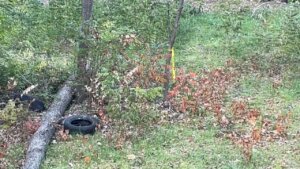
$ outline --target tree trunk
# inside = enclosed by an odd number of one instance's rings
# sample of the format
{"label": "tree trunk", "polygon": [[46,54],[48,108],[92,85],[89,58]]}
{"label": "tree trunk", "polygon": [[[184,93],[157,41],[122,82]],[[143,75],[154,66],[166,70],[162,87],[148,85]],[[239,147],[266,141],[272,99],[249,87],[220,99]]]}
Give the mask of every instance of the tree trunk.
{"label": "tree trunk", "polygon": [[175,42],[178,29],[179,25],[179,23],[183,7],[184,3],[184,0],[180,0],[178,9],[175,21],[173,31],[172,29],[172,33],[169,38],[169,54],[167,55],[165,69],[165,76],[166,82],[164,84],[164,101],[166,101],[169,90],[171,76],[170,75],[170,68],[171,56],[172,52],[171,51],[173,47]]}
{"label": "tree trunk", "polygon": [[72,77],[71,79],[66,82],[63,88],[58,92],[57,96],[50,107],[46,113],[43,117],[41,123],[41,125],[37,131],[36,131],[31,140],[29,146],[27,150],[26,159],[23,169],[39,169],[41,163],[45,156],[46,148],[54,134],[55,130],[54,126],[64,113],[72,98],[72,94],[71,81],[75,79]]}
{"label": "tree trunk", "polygon": [[79,51],[77,61],[77,65],[79,73],[78,80],[79,84],[77,88],[78,96],[77,100],[78,102],[82,102],[87,96],[86,90],[85,90],[84,86],[88,84],[90,75],[88,74],[89,68],[88,63],[87,65],[89,47],[88,44],[88,40],[90,25],[90,19],[92,15],[93,0],[82,0],[82,17],[83,19],[81,27],[81,35],[79,45]]}

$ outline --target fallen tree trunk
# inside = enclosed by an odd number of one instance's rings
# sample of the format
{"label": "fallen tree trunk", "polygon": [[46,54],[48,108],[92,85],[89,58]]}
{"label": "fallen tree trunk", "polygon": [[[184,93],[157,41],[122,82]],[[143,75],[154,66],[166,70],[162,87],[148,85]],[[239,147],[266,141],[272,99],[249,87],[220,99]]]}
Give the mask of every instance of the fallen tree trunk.
{"label": "fallen tree trunk", "polygon": [[53,135],[54,135],[55,129],[53,124],[57,122],[61,117],[64,113],[64,112],[71,101],[72,97],[72,92],[71,81],[75,78],[71,77],[65,84],[63,88],[61,88],[57,95],[55,99],[48,110],[44,115],[41,122],[41,125],[37,131],[36,131],[31,140],[27,151],[25,165],[24,163],[23,169],[39,169],[41,163],[45,156],[46,149]]}

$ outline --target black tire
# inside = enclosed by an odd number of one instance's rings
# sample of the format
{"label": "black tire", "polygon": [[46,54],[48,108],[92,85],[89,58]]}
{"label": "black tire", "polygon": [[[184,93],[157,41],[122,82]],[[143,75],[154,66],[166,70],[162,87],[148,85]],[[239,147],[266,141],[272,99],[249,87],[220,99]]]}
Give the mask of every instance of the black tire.
{"label": "black tire", "polygon": [[36,100],[34,99],[29,105],[28,109],[31,111],[37,112],[41,112],[46,110],[44,103],[40,100]]}
{"label": "black tire", "polygon": [[24,94],[15,93],[13,97],[14,100],[16,101],[17,105],[21,103],[25,103],[29,104],[28,107],[29,110],[32,111],[37,112],[41,112],[46,110],[45,105],[42,101],[34,98],[34,97]]}
{"label": "black tire", "polygon": [[74,116],[67,117],[64,121],[63,123],[64,127],[65,130],[69,130],[69,133],[73,134],[74,133],[91,134],[92,134],[95,132],[96,124],[97,123],[95,119],[93,117],[84,115],[72,115]]}

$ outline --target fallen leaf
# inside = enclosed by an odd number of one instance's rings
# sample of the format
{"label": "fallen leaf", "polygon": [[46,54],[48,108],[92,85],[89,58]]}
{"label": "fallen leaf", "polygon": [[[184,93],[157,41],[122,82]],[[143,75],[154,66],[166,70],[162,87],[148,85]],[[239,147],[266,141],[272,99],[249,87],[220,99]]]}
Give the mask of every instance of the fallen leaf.
{"label": "fallen leaf", "polygon": [[243,153],[245,158],[247,162],[251,162],[250,161],[252,157],[252,151],[253,145],[251,141],[250,142],[249,138],[244,138],[242,139]]}
{"label": "fallen leaf", "polygon": [[277,123],[275,127],[276,129],[274,132],[277,134],[281,135],[282,134],[285,132],[285,128],[282,124],[278,123]]}
{"label": "fallen leaf", "polygon": [[0,158],[4,158],[5,154],[1,152],[0,153]]}
{"label": "fallen leaf", "polygon": [[58,131],[58,135],[61,140],[63,141],[67,141],[68,140],[68,136],[69,130],[65,130],[65,131],[62,129]]}
{"label": "fallen leaf", "polygon": [[247,120],[249,124],[252,124],[250,125],[255,126],[257,121],[257,116],[255,115],[250,114],[252,113],[252,110],[248,116],[248,120]]}
{"label": "fallen leaf", "polygon": [[2,143],[1,145],[0,143],[0,147],[4,148],[4,149],[8,148],[8,144],[6,143]]}
{"label": "fallen leaf", "polygon": [[188,136],[188,140],[190,143],[194,143],[195,141],[193,137],[191,135],[189,138]]}
{"label": "fallen leaf", "polygon": [[253,129],[252,134],[252,136],[251,136],[254,141],[257,142],[261,140],[261,129]]}
{"label": "fallen leaf", "polygon": [[194,78],[198,75],[196,73],[192,72],[190,72],[191,79],[192,78]]}
{"label": "fallen leaf", "polygon": [[124,144],[125,140],[124,136],[120,136],[117,140],[117,142],[115,146],[115,148],[119,150],[122,149]]}
{"label": "fallen leaf", "polygon": [[87,156],[84,158],[85,165],[86,164],[90,164],[91,160],[91,157]]}
{"label": "fallen leaf", "polygon": [[250,118],[252,119],[248,119],[248,123],[252,125],[253,126],[257,125],[256,124],[256,118]]}
{"label": "fallen leaf", "polygon": [[226,128],[230,122],[224,114],[221,119],[221,122],[220,123],[223,128]]}
{"label": "fallen leaf", "polygon": [[128,160],[132,160],[136,159],[136,156],[133,154],[129,154],[131,155],[127,155]]}
{"label": "fallen leaf", "polygon": [[184,98],[182,98],[181,107],[181,112],[184,112],[182,113],[186,112],[187,106],[186,99]]}

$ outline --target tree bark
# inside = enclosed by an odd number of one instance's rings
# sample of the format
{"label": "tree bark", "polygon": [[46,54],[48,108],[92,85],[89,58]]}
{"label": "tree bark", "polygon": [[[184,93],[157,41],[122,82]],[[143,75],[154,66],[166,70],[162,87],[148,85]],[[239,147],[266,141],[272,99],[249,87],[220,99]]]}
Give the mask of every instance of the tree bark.
{"label": "tree bark", "polygon": [[63,88],[61,88],[57,95],[57,96],[46,113],[43,117],[41,123],[41,125],[37,131],[36,131],[31,140],[29,146],[27,150],[25,163],[23,167],[23,169],[39,169],[42,161],[44,159],[47,146],[50,142],[50,141],[53,136],[55,131],[55,127],[54,126],[64,113],[64,112],[71,101],[72,97],[72,94],[71,81],[75,79],[72,76],[65,84]]}
{"label": "tree bark", "polygon": [[92,15],[93,1],[94,0],[82,0],[82,17],[83,19],[81,27],[81,33],[79,45],[79,51],[77,59],[77,65],[79,73],[78,80],[79,84],[77,88],[78,95],[77,102],[82,102],[87,96],[87,94],[84,87],[86,84],[87,86],[89,81],[89,77],[88,70],[89,68],[87,64],[89,47],[87,42],[88,40],[90,24],[90,19]]}
{"label": "tree bark", "polygon": [[174,25],[171,36],[169,38],[169,54],[167,55],[165,69],[165,76],[166,82],[164,84],[164,100],[165,102],[167,100],[167,96],[169,91],[170,79],[171,79],[170,74],[170,70],[171,54],[171,50],[173,47],[175,42],[178,29],[179,25],[179,23],[183,7],[184,3],[184,0],[180,0],[178,9]]}
{"label": "tree bark", "polygon": [[82,14],[84,22],[89,21],[92,15],[93,0],[82,0]]}

